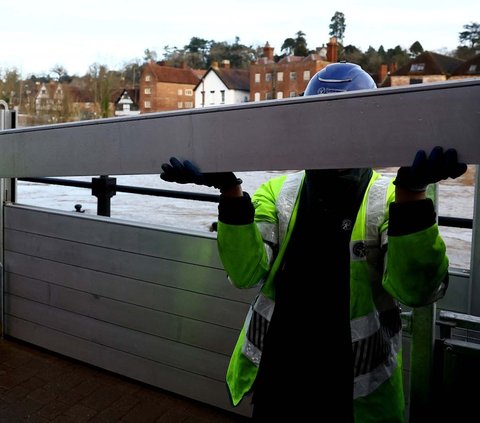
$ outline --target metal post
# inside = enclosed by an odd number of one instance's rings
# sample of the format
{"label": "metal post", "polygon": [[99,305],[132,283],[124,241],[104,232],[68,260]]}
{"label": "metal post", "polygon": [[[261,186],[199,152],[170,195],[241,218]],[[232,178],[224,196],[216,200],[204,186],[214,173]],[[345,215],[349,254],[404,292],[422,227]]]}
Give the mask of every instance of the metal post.
{"label": "metal post", "polygon": [[[0,181],[0,337],[3,337],[5,333],[5,302],[4,293],[5,289],[4,284],[5,277],[4,272],[4,206],[5,202],[11,202],[15,200],[16,179],[8,178],[1,178]],[[0,106],[4,108],[0,110],[0,131],[8,129],[14,129],[17,125],[17,115],[15,110],[9,110],[6,101],[0,100]]]}
{"label": "metal post", "polygon": [[468,313],[475,316],[480,316],[480,270],[478,266],[480,262],[480,227],[478,224],[480,217],[480,191],[479,193],[480,186],[480,176],[479,172],[480,168],[477,164],[476,168],[475,189],[473,219],[471,256],[469,288],[469,305]]}
{"label": "metal post", "polygon": [[97,204],[97,214],[103,216],[110,216],[111,210],[111,204],[110,200],[116,193],[116,178],[108,177],[108,175],[101,175],[100,177],[92,178],[92,195],[96,196],[98,201]]}

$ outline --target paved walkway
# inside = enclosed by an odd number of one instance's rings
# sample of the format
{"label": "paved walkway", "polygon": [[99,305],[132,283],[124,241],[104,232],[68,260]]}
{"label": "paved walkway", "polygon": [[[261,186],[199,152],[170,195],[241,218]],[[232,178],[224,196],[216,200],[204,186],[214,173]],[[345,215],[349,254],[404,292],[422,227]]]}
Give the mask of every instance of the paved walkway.
{"label": "paved walkway", "polygon": [[0,339],[0,423],[33,422],[77,423],[86,422],[104,423],[111,422],[136,423],[221,423],[225,422],[246,423],[249,419],[131,380],[10,338]]}

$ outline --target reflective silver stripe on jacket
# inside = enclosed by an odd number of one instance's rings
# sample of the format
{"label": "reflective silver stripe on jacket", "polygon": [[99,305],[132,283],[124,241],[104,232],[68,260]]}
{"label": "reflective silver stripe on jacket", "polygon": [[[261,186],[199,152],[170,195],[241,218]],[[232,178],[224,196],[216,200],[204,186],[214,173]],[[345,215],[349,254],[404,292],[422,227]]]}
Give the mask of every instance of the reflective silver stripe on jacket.
{"label": "reflective silver stripe on jacket", "polygon": [[386,209],[387,193],[390,179],[386,177],[380,176],[373,183],[370,187],[368,194],[366,206],[366,217],[365,240],[351,240],[350,245],[350,256],[352,261],[368,261],[376,268],[380,255],[380,250],[382,246],[386,244],[386,233],[379,235],[378,229],[384,219]]}
{"label": "reflective silver stripe on jacket", "polygon": [[362,339],[370,336],[379,330],[380,326],[380,321],[378,317],[378,313],[375,311],[368,314],[368,315],[353,319],[350,322],[352,343],[356,342]]}
{"label": "reflective silver stripe on jacket", "polygon": [[[278,245],[284,241],[285,237],[301,184],[304,173],[303,171],[287,175],[284,183],[281,188],[276,201],[276,208],[278,219],[278,225],[264,222],[257,222],[257,226],[263,239],[268,258],[271,264],[275,258],[274,255],[274,250]],[[254,364],[258,366],[260,362],[262,353],[264,340],[273,312],[275,306],[275,302],[260,293],[255,300],[248,313],[245,321],[246,335],[242,347],[242,353]]]}
{"label": "reflective silver stripe on jacket", "polygon": [[387,193],[390,182],[390,178],[379,176],[374,182],[370,188],[367,201],[366,208],[367,223],[366,230],[366,237],[367,241],[373,241],[378,242],[378,228],[383,221],[386,213],[387,197]]}
{"label": "reflective silver stripe on jacket", "polygon": [[381,313],[373,312],[368,315],[351,321],[352,341],[352,345],[354,365],[354,398],[362,397],[368,395],[376,389],[391,376],[397,365],[397,355],[400,350],[401,342],[401,320],[398,308],[392,308]]}
{"label": "reflective silver stripe on jacket", "polygon": [[274,310],[275,302],[267,297],[260,293],[256,298],[247,315],[245,323],[246,331],[246,335],[242,347],[242,353],[254,364],[258,366],[260,362],[264,343],[264,339]]}
{"label": "reflective silver stripe on jacket", "polygon": [[296,201],[301,184],[302,179],[304,176],[304,171],[288,174],[278,196],[276,202],[276,206],[279,223],[278,221],[279,231],[279,243],[282,244],[285,238],[290,220]]}
{"label": "reflective silver stripe on jacket", "polygon": [[268,259],[268,263],[272,264],[274,257],[274,251],[278,245],[278,225],[276,224],[264,222],[258,222],[257,226],[264,242],[265,249]]}
{"label": "reflective silver stripe on jacket", "polygon": [[379,386],[390,378],[398,364],[397,361],[397,356],[401,348],[401,322],[398,310],[394,309],[386,312],[386,314],[391,314],[390,322],[382,322],[380,329],[373,334],[352,344],[354,363],[354,399],[366,396],[376,390]]}
{"label": "reflective silver stripe on jacket", "polygon": [[372,183],[368,193],[366,207],[365,240],[352,240],[350,245],[351,261],[366,261],[369,271],[370,282],[372,286],[372,292],[376,310],[366,316],[351,320],[352,346],[354,361],[354,398],[364,397],[370,394],[391,377],[397,365],[397,356],[401,346],[401,323],[399,311],[393,298],[385,292],[381,284],[384,270],[384,248],[388,241],[386,231],[380,234],[379,231],[380,225],[384,222],[386,213],[388,188],[390,184],[390,178],[381,176]]}

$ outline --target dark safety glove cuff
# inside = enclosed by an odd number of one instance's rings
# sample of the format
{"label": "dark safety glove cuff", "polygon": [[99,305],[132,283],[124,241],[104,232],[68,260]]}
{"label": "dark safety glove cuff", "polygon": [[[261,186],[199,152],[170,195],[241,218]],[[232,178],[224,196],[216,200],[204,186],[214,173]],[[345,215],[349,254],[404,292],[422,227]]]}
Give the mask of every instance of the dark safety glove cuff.
{"label": "dark safety glove cuff", "polygon": [[396,186],[410,191],[419,192],[425,192],[428,184],[418,180],[411,167],[402,167],[398,169],[396,179],[392,182]]}

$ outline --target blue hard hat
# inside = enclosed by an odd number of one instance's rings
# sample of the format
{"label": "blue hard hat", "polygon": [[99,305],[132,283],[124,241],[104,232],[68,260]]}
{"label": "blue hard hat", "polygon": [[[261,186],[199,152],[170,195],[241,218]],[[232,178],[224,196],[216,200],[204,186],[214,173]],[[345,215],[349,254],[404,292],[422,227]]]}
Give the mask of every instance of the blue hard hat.
{"label": "blue hard hat", "polygon": [[353,63],[341,62],[329,64],[318,72],[312,77],[307,86],[304,93],[305,96],[309,95],[333,93],[338,92],[377,88],[375,83],[371,76],[358,65]]}

